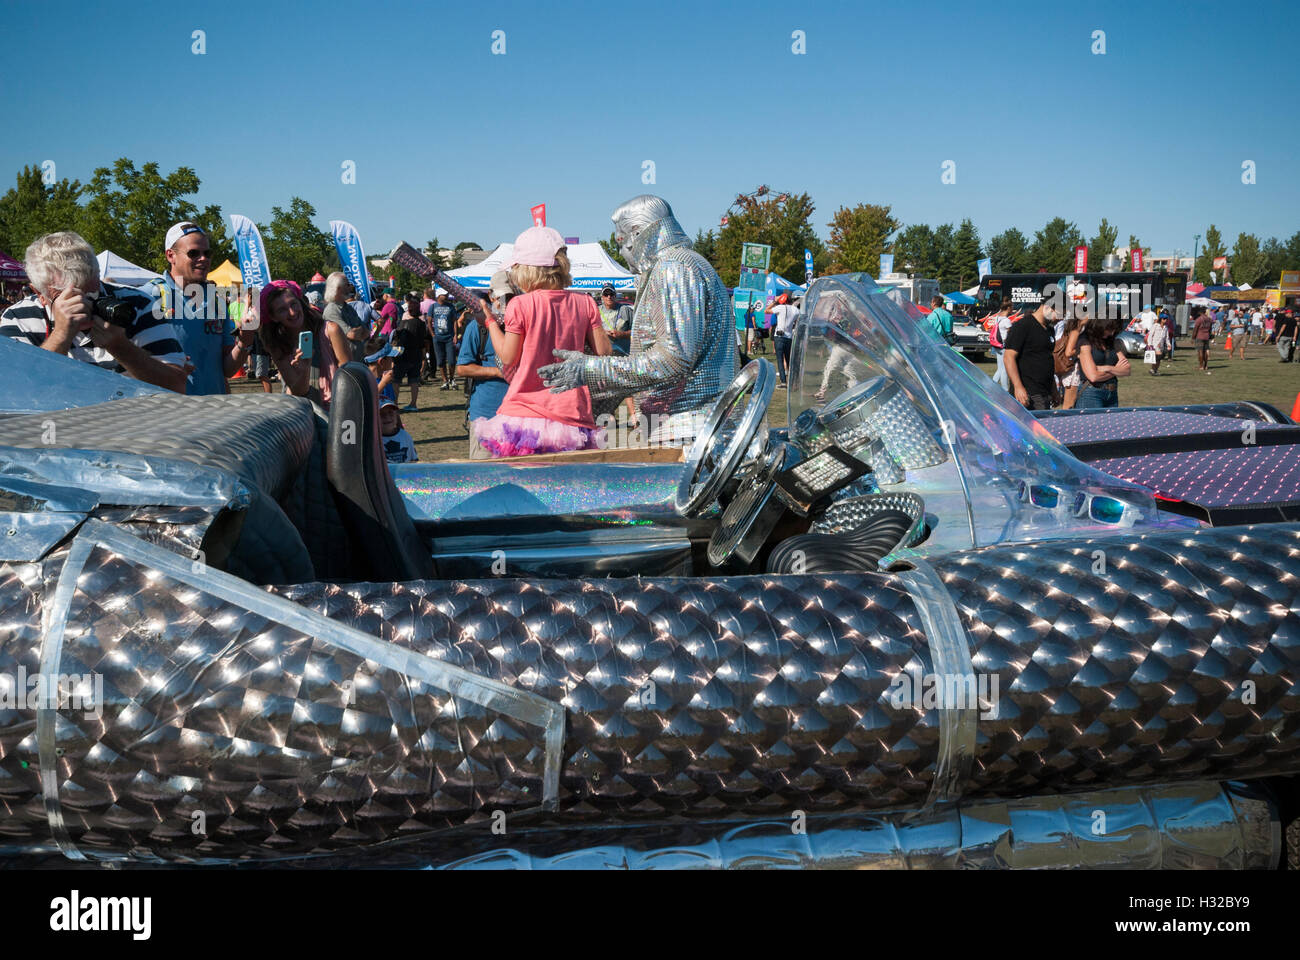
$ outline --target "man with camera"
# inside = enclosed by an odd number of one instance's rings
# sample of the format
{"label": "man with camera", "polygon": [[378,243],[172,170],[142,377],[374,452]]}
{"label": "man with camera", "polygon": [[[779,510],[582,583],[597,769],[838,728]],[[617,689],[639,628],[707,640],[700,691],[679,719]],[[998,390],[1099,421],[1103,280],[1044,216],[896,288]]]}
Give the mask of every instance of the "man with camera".
{"label": "man with camera", "polygon": [[77,233],[66,231],[41,236],[26,249],[25,266],[36,294],[17,303],[0,315],[0,333],[51,351],[181,393],[185,392],[187,370],[185,357],[171,322],[154,317],[150,298],[135,290],[101,281],[94,251]]}

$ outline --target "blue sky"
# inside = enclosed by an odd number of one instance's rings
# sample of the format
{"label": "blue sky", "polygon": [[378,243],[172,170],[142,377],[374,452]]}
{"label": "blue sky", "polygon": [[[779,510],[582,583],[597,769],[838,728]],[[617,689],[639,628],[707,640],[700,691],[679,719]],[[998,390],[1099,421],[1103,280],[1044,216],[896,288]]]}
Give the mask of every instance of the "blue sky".
{"label": "blue sky", "polygon": [[[839,205],[887,202],[904,223],[974,220],[984,239],[1011,225],[1031,233],[1054,214],[1073,220],[1090,236],[1101,216],[1160,252],[1192,247],[1192,236],[1214,221],[1230,245],[1240,231],[1285,238],[1300,229],[1300,95],[1295,76],[1300,4],[1276,1],[1228,6],[1206,2],[844,3],[554,3],[262,2],[104,4],[3,0],[5,35],[0,72],[9,135],[0,140],[0,190],[23,165],[54,159],[59,176],[82,180],[117,157],[194,167],[204,184],[197,201],[262,220],[296,194],[316,205],[322,228],[331,217],[353,221],[372,255],[399,241],[472,240],[489,247],[529,225],[529,206],[546,201],[550,226],[587,240],[608,236],[610,210],[646,190],[666,196],[688,229],[715,226],[735,193],[763,184],[813,195],[818,233]],[[492,31],[505,30],[506,55],[492,55]],[[206,32],[206,55],[192,54],[192,30]],[[791,53],[794,30],[805,31],[806,55]],[[956,163],[956,183],[940,183],[944,160]],[[1105,30],[1106,54],[1092,54],[1094,30]],[[356,164],[356,184],[341,183],[341,163]],[[1241,183],[1244,160],[1256,163],[1256,184]],[[644,160],[655,162],[656,184],[641,183]]]}

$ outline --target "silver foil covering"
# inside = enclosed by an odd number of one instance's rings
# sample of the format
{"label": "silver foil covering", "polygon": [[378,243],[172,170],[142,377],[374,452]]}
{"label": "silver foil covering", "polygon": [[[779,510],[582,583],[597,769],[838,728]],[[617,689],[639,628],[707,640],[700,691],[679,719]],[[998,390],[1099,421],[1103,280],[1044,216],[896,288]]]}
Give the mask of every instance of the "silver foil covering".
{"label": "silver foil covering", "polygon": [[[555,823],[614,825],[918,809],[931,797],[971,800],[1285,774],[1300,771],[1300,526],[1274,526],[985,548],[935,560],[934,571],[959,622],[954,631],[918,609],[916,584],[894,575],[448,582],[288,586],[270,592],[293,602],[290,615],[255,606],[247,589],[220,591],[105,547],[83,550],[81,572],[62,577],[63,551],[40,563],[0,565],[0,676],[97,674],[103,696],[95,711],[12,702],[0,708],[0,839],[21,846],[59,845],[74,855],[227,861],[325,854],[529,813],[555,792]],[[926,619],[970,649],[958,651],[972,673],[996,681],[996,710],[899,696],[899,677],[944,672]],[[422,679],[433,662],[461,672],[497,699],[480,702]],[[969,756],[944,746],[944,730],[972,730]],[[564,728],[545,721],[549,703],[563,706]],[[1094,573],[1099,542],[1106,547],[1106,573]],[[558,782],[547,787],[551,756],[559,759]]]}
{"label": "silver foil covering", "polygon": [[734,340],[734,317],[728,292],[710,263],[691,248],[691,242],[671,213],[650,221],[645,219],[669,208],[660,198],[645,196],[625,204],[615,216],[615,233],[627,239],[626,257],[640,275],[628,356],[582,357],[584,381],[599,412],[613,409],[625,397],[634,395],[639,411],[650,419],[650,441],[684,446],[692,440],[704,416],[736,376],[738,358]]}

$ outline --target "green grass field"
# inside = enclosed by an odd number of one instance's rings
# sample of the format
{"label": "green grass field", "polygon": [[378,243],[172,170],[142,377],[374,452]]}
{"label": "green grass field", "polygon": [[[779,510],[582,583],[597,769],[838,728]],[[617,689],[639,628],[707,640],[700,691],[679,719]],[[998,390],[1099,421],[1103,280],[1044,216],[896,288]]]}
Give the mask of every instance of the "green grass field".
{"label": "green grass field", "polygon": [[[1300,364],[1281,364],[1275,348],[1269,345],[1249,345],[1245,362],[1237,358],[1229,360],[1221,342],[1212,347],[1209,376],[1197,371],[1194,350],[1185,348],[1177,350],[1175,362],[1163,362],[1159,376],[1151,376],[1139,358],[1132,358],[1133,373],[1119,384],[1119,402],[1123,407],[1250,400],[1270,403],[1289,416],[1300,389]],[[468,435],[463,426],[466,400],[462,390],[440,391],[435,384],[423,384],[420,393],[419,412],[403,415],[403,422],[414,441],[422,461],[456,459],[468,457]],[[771,426],[778,427],[786,424],[785,391],[778,389],[769,413]],[[974,366],[991,376],[995,368],[991,356],[977,361]],[[247,392],[251,387],[238,379],[230,384],[235,392]],[[399,397],[404,406],[409,398],[405,387]]]}

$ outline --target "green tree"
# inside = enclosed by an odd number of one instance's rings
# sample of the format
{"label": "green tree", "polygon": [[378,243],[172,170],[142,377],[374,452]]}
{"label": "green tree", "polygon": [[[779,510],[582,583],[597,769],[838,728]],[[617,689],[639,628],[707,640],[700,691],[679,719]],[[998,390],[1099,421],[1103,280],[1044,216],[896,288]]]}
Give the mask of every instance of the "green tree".
{"label": "green tree", "polygon": [[823,243],[816,235],[810,221],[816,207],[808,194],[769,194],[729,215],[727,224],[720,229],[715,248],[717,259],[713,262],[725,284],[734,284],[739,278],[741,244],[747,242],[769,244],[772,248],[770,266],[774,272],[788,279],[803,278],[805,270],[804,249],[813,252],[815,274],[825,274],[829,266],[829,256]]}
{"label": "green tree", "polygon": [[957,272],[955,237],[955,231],[952,224],[943,224],[934,230],[931,239],[930,257],[936,268],[931,276],[938,281],[941,292],[950,291],[956,279]]}
{"label": "green tree", "polygon": [[1287,267],[1288,259],[1285,245],[1275,237],[1271,237],[1262,245],[1261,252],[1263,259],[1263,265],[1261,273],[1261,283],[1266,285],[1278,283],[1281,271]]}
{"label": "green tree", "polygon": [[[155,162],[146,163],[138,170],[129,158],[119,158],[112,166],[96,169],[84,192],[82,235],[98,250],[109,249],[135,263],[161,272],[167,268],[164,246],[166,230],[174,223],[183,220],[199,221],[199,210],[188,197],[198,191],[201,182],[194,170],[183,166],[164,176]],[[200,223],[206,229],[211,229],[214,224]]]}
{"label": "green tree", "polygon": [[83,190],[79,182],[65,179],[46,185],[39,166],[25,166],[17,175],[16,184],[0,198],[0,249],[21,261],[28,244],[45,233],[63,230],[82,230],[82,211],[78,203]]}
{"label": "green tree", "polygon": [[1247,284],[1253,287],[1259,285],[1263,280],[1267,262],[1258,238],[1254,234],[1240,233],[1234,246],[1231,257],[1231,274],[1232,282],[1237,285]]}
{"label": "green tree", "polygon": [[[706,232],[702,228],[698,228],[692,245],[694,250],[710,262],[717,270],[717,265],[715,261],[717,242],[717,236],[711,228]],[[622,262],[620,254],[619,262]]]}
{"label": "green tree", "polygon": [[832,273],[864,272],[876,277],[879,271],[880,255],[885,251],[890,238],[902,224],[893,217],[889,206],[860,203],[851,208],[842,207],[837,210],[828,225],[830,229],[829,253]]}
{"label": "green tree", "polygon": [[1030,248],[1030,263],[1033,270],[1052,273],[1070,273],[1073,269],[1075,247],[1084,243],[1084,239],[1076,224],[1066,221],[1062,218],[1057,217],[1048,221],[1043,228],[1035,233],[1035,238]]}
{"label": "green tree", "polygon": [[966,218],[961,223],[953,239],[955,279],[953,289],[964,290],[978,281],[978,261],[982,256],[980,241],[978,232],[970,219]]}
{"label": "green tree", "polygon": [[1099,224],[1097,234],[1088,241],[1088,254],[1089,270],[1096,271],[1102,269],[1104,258],[1114,252],[1118,236],[1118,229],[1108,223],[1107,219],[1103,217]]}
{"label": "green tree", "polygon": [[273,277],[294,280],[304,284],[316,272],[328,273],[338,268],[337,255],[330,235],[318,228],[314,222],[316,211],[313,205],[294,195],[287,210],[278,206],[273,207],[271,221],[267,226],[259,226],[265,243],[268,262]]}
{"label": "green tree", "polygon": [[[630,269],[625,259],[619,250],[615,233],[611,232],[609,239],[598,241],[601,247],[611,259],[625,268]],[[707,258],[717,267],[716,262],[707,254],[701,253]]]}
{"label": "green tree", "polygon": [[[1205,236],[1205,241],[1196,260],[1194,272],[1194,279],[1198,282],[1205,284],[1210,284],[1210,271],[1215,270],[1213,263],[1216,258],[1224,256],[1226,252],[1220,233],[1215,225],[1211,224],[1207,229]],[[1217,282],[1223,283],[1222,270],[1216,270]]]}
{"label": "green tree", "polygon": [[1300,230],[1287,241],[1285,248],[1285,262],[1282,268],[1289,269],[1295,269],[1300,268]]}
{"label": "green tree", "polygon": [[481,251],[483,248],[475,242],[469,241],[462,241],[457,243],[454,249],[459,250],[469,249]]}
{"label": "green tree", "polygon": [[987,252],[991,262],[992,273],[1023,273],[1032,272],[1032,262],[1026,237],[1017,228],[1010,228],[989,241]]}
{"label": "green tree", "polygon": [[898,234],[891,251],[894,255],[894,269],[898,272],[924,278],[935,277],[938,267],[933,259],[934,237],[932,229],[927,224],[915,224],[907,227]]}

